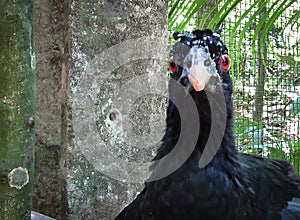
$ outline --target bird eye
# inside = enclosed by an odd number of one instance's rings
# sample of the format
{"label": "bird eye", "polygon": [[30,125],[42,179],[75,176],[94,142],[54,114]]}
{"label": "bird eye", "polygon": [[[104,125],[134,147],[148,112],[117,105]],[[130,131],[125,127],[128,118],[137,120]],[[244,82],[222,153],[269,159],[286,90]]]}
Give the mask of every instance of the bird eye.
{"label": "bird eye", "polygon": [[172,56],[169,60],[168,65],[168,69],[169,67],[170,72],[174,73],[177,72],[178,68],[178,66],[175,62],[175,58]]}
{"label": "bird eye", "polygon": [[227,54],[223,54],[225,55],[222,55],[221,60],[221,65],[224,71],[225,69],[225,71],[229,70],[231,61],[230,62],[230,58]]}

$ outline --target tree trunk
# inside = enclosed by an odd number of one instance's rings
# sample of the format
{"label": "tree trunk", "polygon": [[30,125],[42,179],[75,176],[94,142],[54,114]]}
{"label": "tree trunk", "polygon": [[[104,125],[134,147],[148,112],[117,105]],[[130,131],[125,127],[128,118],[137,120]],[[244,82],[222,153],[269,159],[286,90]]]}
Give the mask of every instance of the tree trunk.
{"label": "tree trunk", "polygon": [[33,179],[34,134],[34,124],[35,102],[34,86],[35,81],[34,72],[34,63],[32,19],[32,1],[28,0],[5,0],[0,2],[0,68],[1,72],[0,79],[0,169],[0,219],[30,219],[32,183]]}
{"label": "tree trunk", "polygon": [[[197,23],[198,25],[204,15],[216,4],[217,4],[217,0],[209,0],[197,13]],[[218,10],[218,6],[207,18],[204,24],[203,29],[206,29],[212,18],[214,17]],[[215,31],[217,30],[212,30]]]}
{"label": "tree trunk", "polygon": [[[265,87],[264,89],[266,74],[266,69],[265,67],[262,59],[264,59],[266,63],[267,54],[267,50],[265,44],[258,46],[258,52],[259,50],[260,51],[260,47],[263,47],[264,58],[262,58],[262,54],[259,52],[258,55],[258,74],[256,87],[255,94],[254,99],[255,97],[255,102],[254,104],[255,108],[253,116],[254,121],[260,121],[262,116],[263,110],[264,101],[264,97]],[[258,41],[259,43],[260,38],[259,36]]]}
{"label": "tree trunk", "polygon": [[[151,94],[139,95],[139,91],[144,91],[146,87],[159,88],[153,79],[157,79],[165,75],[165,71],[167,47],[167,1],[116,1],[106,0],[102,1],[94,0],[45,0],[35,2],[35,36],[37,56],[37,109],[36,113],[37,117],[36,127],[37,135],[35,182],[33,202],[35,211],[60,219],[113,219],[123,206],[131,200],[141,188],[142,184],[131,175],[130,184],[113,178],[119,174],[108,173],[105,167],[100,164],[109,156],[96,154],[106,147],[92,138],[97,137],[105,141],[106,146],[116,154],[116,159],[111,161],[112,166],[116,161],[125,159],[149,162],[163,133],[166,99]],[[128,116],[122,123],[131,126],[132,141],[141,140],[137,143],[130,143],[120,140],[118,136],[121,127],[115,126],[122,118],[116,109],[111,109],[110,103],[116,103],[115,95],[126,95],[129,84],[142,90],[133,91],[139,97],[133,97]],[[89,99],[88,97],[95,98],[91,104],[96,113],[95,117],[81,119],[80,110],[75,107]],[[106,68],[114,67],[109,75],[104,72],[99,71],[92,73],[91,67],[96,69],[105,68],[98,59],[113,47],[116,53],[104,56],[108,61]],[[138,84],[134,84],[134,78],[146,73],[148,77]],[[151,39],[156,37],[165,40],[165,44],[151,43]],[[97,126],[87,130],[82,127],[81,132],[75,130],[88,123],[92,126]],[[150,56],[132,60],[132,56],[142,53]],[[77,91],[86,86],[85,96],[79,97]],[[93,86],[85,84],[87,76],[91,76]],[[128,170],[120,167],[116,170],[122,174],[127,174]],[[78,141],[78,136],[89,143],[82,146]],[[113,126],[113,130],[105,124],[107,119]],[[147,39],[141,45],[139,38]],[[92,132],[96,132],[95,137],[90,137]],[[117,62],[121,62],[119,66],[115,67]],[[149,158],[144,159],[147,153]],[[139,44],[141,48],[134,47]],[[124,133],[129,131],[124,128]],[[157,56],[153,57],[155,51]],[[129,41],[129,44],[122,44]],[[136,147],[131,145],[141,145]]]}
{"label": "tree trunk", "polygon": [[160,95],[160,90],[167,90],[166,83],[167,77],[163,83],[158,79],[166,75],[167,45],[167,1],[162,0],[154,1],[117,1],[105,0],[100,2],[96,0],[75,0],[71,6],[72,10],[70,28],[70,56],[68,64],[70,92],[68,114],[68,137],[65,168],[67,174],[68,208],[68,218],[73,219],[113,219],[128,202],[132,200],[143,187],[143,183],[147,178],[150,162],[164,133],[166,100]]}
{"label": "tree trunk", "polygon": [[[266,69],[264,65],[263,58],[266,63],[267,59],[267,51],[266,44],[260,45],[261,35],[260,33],[257,40],[257,45],[258,57],[257,56],[258,64],[258,72],[256,88],[254,97],[255,101],[254,105],[255,107],[253,115],[253,120],[259,122],[261,119],[263,111],[264,99],[264,95],[265,89],[264,89],[266,74]],[[260,17],[264,17],[263,16],[266,11],[266,8],[265,8],[260,12]],[[265,24],[261,28],[260,32],[263,32]],[[261,47],[263,47],[263,54],[261,54]],[[266,39],[264,39],[265,43]]]}
{"label": "tree trunk", "polygon": [[66,215],[67,201],[67,196],[65,190],[66,180],[62,173],[60,160],[64,160],[66,120],[65,110],[66,102],[66,69],[65,62],[68,52],[68,41],[67,37],[68,33],[69,11],[69,0],[39,0],[34,2],[34,32],[36,56],[36,102],[37,106],[36,111],[36,138],[35,161],[35,173],[33,195],[33,210],[38,211],[39,213],[59,219]]}

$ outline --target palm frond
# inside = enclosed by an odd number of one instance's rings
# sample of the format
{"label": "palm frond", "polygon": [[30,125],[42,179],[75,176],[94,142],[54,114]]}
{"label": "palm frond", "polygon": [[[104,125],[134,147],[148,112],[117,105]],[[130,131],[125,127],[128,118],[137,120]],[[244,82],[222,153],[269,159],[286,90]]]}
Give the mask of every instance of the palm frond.
{"label": "palm frond", "polygon": [[[283,12],[284,10],[285,12],[286,8],[290,7],[293,3],[297,1],[298,0],[294,0],[287,2],[283,1],[282,4],[280,4],[269,20],[267,22],[264,27],[264,29],[261,34],[260,40],[259,41],[259,45],[260,51],[259,51],[261,55],[263,64],[266,69],[266,64],[264,55],[263,50],[263,45],[268,35],[269,31],[270,28],[273,23],[274,25],[275,20],[278,19]],[[255,38],[254,36],[253,40]],[[289,4],[286,4],[287,3]]]}
{"label": "palm frond", "polygon": [[[231,7],[225,7],[224,8],[225,4],[221,9],[219,10],[223,12],[222,13],[220,17],[217,17],[216,23],[212,23],[212,21],[210,22],[209,27],[209,28],[214,29],[219,29],[221,25],[221,24],[231,11],[236,8],[236,6],[243,0],[237,0],[233,2],[231,1],[227,1],[231,3],[233,3],[229,6]],[[224,7],[223,11],[222,9]]]}
{"label": "palm frond", "polygon": [[[240,17],[236,22],[232,30],[231,31],[231,35],[234,36],[238,36],[240,37],[240,41],[238,42],[242,42],[242,39],[244,39],[247,31],[251,24],[252,23],[248,22],[248,25],[239,35],[237,31],[240,27],[242,23],[248,15],[252,12],[253,8],[257,6],[261,1],[262,0],[256,0]],[[237,67],[239,67],[239,63],[240,59],[239,55],[241,50],[241,43],[239,43],[237,49],[236,49],[237,63]],[[235,38],[231,37],[233,38],[230,38],[229,48],[231,52],[235,51],[235,43],[234,45]],[[239,71],[238,71],[236,76],[239,78]],[[251,19],[254,20],[256,16],[256,15]],[[259,13],[258,11],[257,13]]]}
{"label": "palm frond", "polygon": [[190,21],[193,17],[200,9],[201,8],[206,4],[208,0],[204,0],[206,1],[194,1],[192,5],[191,4],[191,9],[190,14],[189,12],[186,16],[186,20],[184,21],[178,26],[177,31],[182,31]]}
{"label": "palm frond", "polygon": [[198,26],[199,29],[204,29],[207,27],[204,27],[204,25],[206,22],[209,16],[212,15],[217,8],[219,4],[220,5],[223,1],[224,0],[220,0],[215,4],[214,4],[210,9],[201,19]]}

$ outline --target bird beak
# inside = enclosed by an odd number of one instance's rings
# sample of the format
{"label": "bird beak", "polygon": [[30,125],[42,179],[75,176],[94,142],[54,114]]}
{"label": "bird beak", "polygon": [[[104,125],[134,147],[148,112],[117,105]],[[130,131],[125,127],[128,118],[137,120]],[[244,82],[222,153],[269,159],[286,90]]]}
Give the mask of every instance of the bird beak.
{"label": "bird beak", "polygon": [[202,67],[203,66],[193,65],[190,73],[189,76],[191,84],[196,91],[201,91],[205,89],[206,90],[213,93],[217,90],[216,89],[217,85],[219,85],[221,81],[218,73],[215,71],[209,72],[211,71],[207,71],[207,69]]}
{"label": "bird beak", "polygon": [[191,49],[184,60],[183,65],[183,71],[181,76],[179,80],[182,85],[186,87],[189,91],[193,90],[199,91],[206,90],[210,92],[214,93],[217,87],[221,82],[219,74],[217,72],[215,62],[212,60],[208,51],[206,48],[197,46],[192,48]]}
{"label": "bird beak", "polygon": [[198,64],[193,65],[190,72],[189,77],[191,83],[193,87],[196,91],[201,91],[205,89],[206,87],[210,85],[210,79],[214,76],[208,72],[207,70],[200,65],[198,65],[199,63],[198,61]]}

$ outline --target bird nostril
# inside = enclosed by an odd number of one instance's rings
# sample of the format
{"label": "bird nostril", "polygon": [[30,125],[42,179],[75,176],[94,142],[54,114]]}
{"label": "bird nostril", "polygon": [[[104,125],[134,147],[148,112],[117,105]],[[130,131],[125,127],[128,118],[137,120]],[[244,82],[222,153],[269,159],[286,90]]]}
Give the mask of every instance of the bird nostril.
{"label": "bird nostril", "polygon": [[188,61],[186,65],[187,65],[187,68],[190,68],[192,65],[192,61]]}
{"label": "bird nostril", "polygon": [[185,87],[187,86],[189,82],[188,77],[184,76],[186,77],[184,77],[180,79],[180,83]]}
{"label": "bird nostril", "polygon": [[209,66],[210,64],[210,60],[208,59],[207,58],[204,62],[205,67],[206,66]]}

